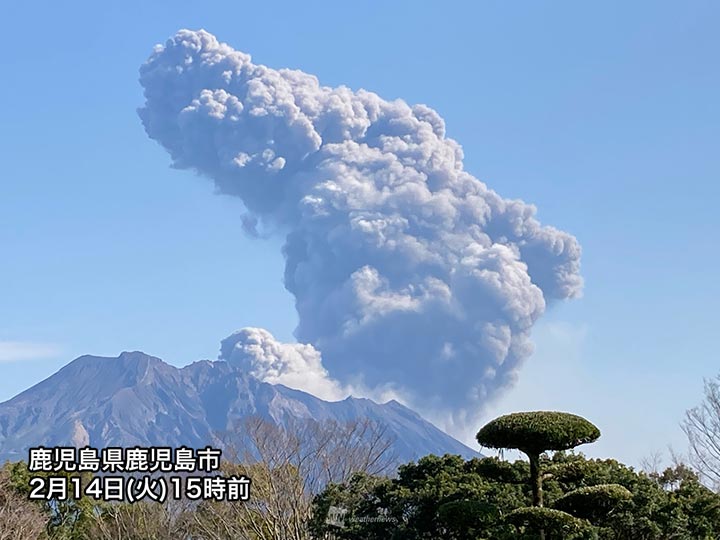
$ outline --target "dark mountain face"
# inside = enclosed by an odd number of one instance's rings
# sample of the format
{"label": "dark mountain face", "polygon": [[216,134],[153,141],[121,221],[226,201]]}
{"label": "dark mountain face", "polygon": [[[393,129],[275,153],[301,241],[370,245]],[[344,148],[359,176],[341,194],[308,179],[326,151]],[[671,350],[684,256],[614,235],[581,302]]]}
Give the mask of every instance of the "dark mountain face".
{"label": "dark mountain face", "polygon": [[439,454],[451,453],[470,457],[479,455],[394,400],[381,405],[367,399],[350,398],[337,402],[327,402],[301,391],[262,382],[224,362],[199,361],[180,369],[140,352],[126,352],[115,358],[85,356],[78,358],[47,379],[0,405],[0,460],[26,460],[30,446],[92,446],[98,448],[110,446],[179,446],[200,447],[210,444],[219,444],[218,435],[231,429],[244,419],[258,415],[272,424],[285,426],[292,422],[305,420],[346,422],[367,419],[383,427],[394,442],[392,450],[399,460],[409,461],[430,453]]}

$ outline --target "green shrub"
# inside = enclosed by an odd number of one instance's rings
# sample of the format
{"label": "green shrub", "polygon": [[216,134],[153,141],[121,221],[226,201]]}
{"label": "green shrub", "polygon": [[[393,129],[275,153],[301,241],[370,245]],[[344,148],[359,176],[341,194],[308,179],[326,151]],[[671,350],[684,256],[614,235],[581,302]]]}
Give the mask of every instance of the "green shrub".
{"label": "green shrub", "polygon": [[585,519],[595,523],[604,519],[624,501],[630,500],[632,496],[631,492],[621,485],[615,484],[602,484],[593,486],[580,488],[569,492],[554,502],[554,507],[577,517]]}
{"label": "green shrub", "polygon": [[545,534],[551,537],[566,539],[578,537],[590,532],[592,528],[591,524],[586,521],[575,517],[565,512],[555,509],[540,507],[526,507],[511,511],[505,518],[507,522],[512,524],[523,532],[529,531],[544,531]]}

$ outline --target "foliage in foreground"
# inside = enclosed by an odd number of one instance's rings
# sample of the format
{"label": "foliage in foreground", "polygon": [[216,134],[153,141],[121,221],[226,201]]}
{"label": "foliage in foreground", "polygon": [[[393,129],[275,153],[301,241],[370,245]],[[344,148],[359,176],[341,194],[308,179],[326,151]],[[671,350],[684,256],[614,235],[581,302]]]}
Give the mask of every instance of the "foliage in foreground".
{"label": "foliage in foreground", "polygon": [[[575,453],[536,454],[535,461],[505,461],[494,458],[465,459],[455,455],[431,456],[400,466],[392,479],[384,475],[387,444],[382,433],[367,425],[306,426],[289,434],[260,421],[246,424],[241,431],[249,445],[234,464],[222,463],[223,472],[253,478],[249,502],[173,501],[163,504],[145,502],[130,504],[97,502],[91,499],[32,502],[28,500],[30,474],[24,463],[6,464],[0,471],[0,540],[486,540],[575,539],[622,540],[704,540],[720,538],[720,496],[702,485],[694,472],[681,464],[660,473],[640,473],[614,460],[592,460]],[[568,416],[552,417],[562,429],[560,445],[571,445],[597,437],[593,427]],[[535,422],[540,416],[525,416],[535,441],[531,453],[548,444],[547,430]],[[545,506],[533,505],[542,481]],[[503,438],[513,434],[506,429]]]}
{"label": "foliage in foreground", "polygon": [[[578,516],[569,520],[552,508],[527,508],[532,502],[528,465],[526,461],[504,462],[494,458],[464,460],[458,456],[428,456],[418,461],[401,467],[396,479],[384,479],[358,474],[346,483],[331,485],[315,498],[311,530],[317,538],[331,538],[339,540],[415,540],[429,538],[440,540],[507,540],[539,538],[534,526],[541,524],[546,527],[546,538],[593,538],[612,540],[692,540],[716,538],[720,536],[720,496],[701,485],[695,474],[682,465],[668,469],[660,475],[638,472],[614,460],[587,459],[580,454],[558,452],[551,458],[543,456],[542,463],[545,474],[545,493],[549,507],[559,506],[568,511],[581,502],[589,507],[593,497],[611,505],[612,512],[598,522],[590,512],[587,517],[595,521],[591,527]],[[332,507],[346,509],[341,526],[327,523],[328,512]]]}
{"label": "foliage in foreground", "polygon": [[593,530],[590,523],[565,512],[551,508],[539,507],[524,507],[511,511],[504,519],[521,531],[530,533],[542,531],[546,535],[552,538],[564,539],[571,538],[581,538]]}
{"label": "foliage in foreground", "polygon": [[[54,507],[26,500],[28,472],[23,464],[7,464],[0,472],[0,540],[162,540],[251,540],[276,538],[281,519],[296,510],[299,514],[292,532],[283,529],[283,535],[298,540],[320,539],[355,540],[491,540],[538,539],[537,526],[544,528],[547,539],[597,538],[601,540],[702,540],[720,537],[720,496],[700,484],[694,472],[681,465],[657,474],[640,473],[614,460],[587,459],[580,454],[556,453],[552,458],[542,456],[547,508],[527,508],[533,499],[529,482],[529,464],[525,461],[506,462],[495,458],[462,459],[458,456],[428,456],[400,467],[394,479],[364,472],[328,486],[313,498],[310,513],[290,490],[272,496],[279,486],[253,467],[244,471],[255,476],[257,489],[251,503],[173,503],[98,504],[85,499]],[[290,483],[291,475],[283,474],[282,483],[294,488],[302,479]],[[332,508],[341,510],[340,520],[327,520]]]}

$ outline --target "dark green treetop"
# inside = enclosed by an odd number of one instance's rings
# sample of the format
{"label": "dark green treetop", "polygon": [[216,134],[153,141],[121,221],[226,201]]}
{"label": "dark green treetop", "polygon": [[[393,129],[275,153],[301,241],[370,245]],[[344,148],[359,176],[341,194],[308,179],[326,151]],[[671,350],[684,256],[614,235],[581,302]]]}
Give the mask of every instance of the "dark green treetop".
{"label": "dark green treetop", "polygon": [[536,411],[513,413],[499,417],[486,424],[477,434],[477,440],[483,446],[491,448],[517,449],[529,454],[539,454],[545,451],[552,450],[556,451],[574,448],[579,445],[592,442],[599,438],[601,432],[594,424],[579,416],[569,413],[550,411]]}
{"label": "dark green treetop", "polygon": [[585,520],[577,518],[569,514],[559,510],[541,507],[527,507],[516,509],[508,513],[505,519],[507,522],[512,524],[519,528],[531,531],[542,531],[551,537],[565,540],[571,538],[576,538],[583,535],[591,530],[591,524]]}
{"label": "dark green treetop", "polygon": [[567,512],[577,517],[583,518],[593,522],[599,521],[605,518],[617,508],[623,502],[632,499],[632,493],[623,486],[616,484],[601,484],[582,488],[571,491],[555,501],[553,506],[557,509]]}

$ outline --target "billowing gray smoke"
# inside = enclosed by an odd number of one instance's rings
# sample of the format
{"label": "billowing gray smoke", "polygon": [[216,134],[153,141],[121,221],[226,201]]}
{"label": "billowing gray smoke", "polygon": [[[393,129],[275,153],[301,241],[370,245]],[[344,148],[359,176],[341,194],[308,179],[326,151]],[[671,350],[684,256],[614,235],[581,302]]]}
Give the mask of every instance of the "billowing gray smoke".
{"label": "billowing gray smoke", "polygon": [[307,346],[277,343],[267,331],[247,328],[224,341],[221,358],[244,363],[259,376],[301,387],[304,372],[316,392],[321,378],[329,381],[321,393],[394,388],[408,403],[455,432],[478,413],[484,403],[513,381],[517,368],[531,352],[529,333],[549,301],[579,296],[583,284],[579,274],[580,246],[573,236],[537,222],[534,207],[518,200],[505,200],[463,169],[461,146],[445,136],[444,120],[428,106],[386,101],[369,91],[322,87],[314,76],[288,69],[276,70],[252,63],[250,56],[232,49],[207,32],[182,30],[156,50],[140,70],[147,103],[139,112],[148,135],[168,150],[175,167],[194,170],[213,180],[220,192],[241,198],[247,212],[243,220],[247,229],[281,231],[285,234],[285,286],[295,297],[299,320],[295,338]]}

